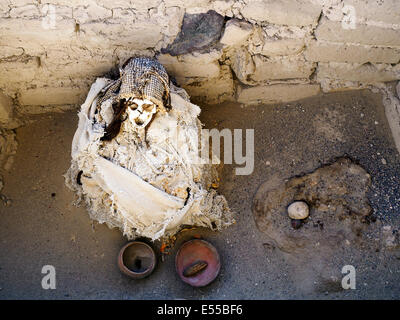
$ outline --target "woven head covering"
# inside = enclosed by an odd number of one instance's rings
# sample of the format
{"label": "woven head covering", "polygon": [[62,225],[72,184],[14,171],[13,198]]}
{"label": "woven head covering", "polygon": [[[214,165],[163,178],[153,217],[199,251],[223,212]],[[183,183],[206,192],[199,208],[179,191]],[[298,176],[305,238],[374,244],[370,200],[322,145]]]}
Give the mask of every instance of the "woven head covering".
{"label": "woven head covering", "polygon": [[148,99],[157,105],[161,108],[165,107],[164,104],[165,98],[169,98],[169,80],[168,75],[164,67],[155,59],[146,57],[135,57],[128,60],[120,71],[121,85],[118,97],[120,99],[136,98],[141,99]]}
{"label": "woven head covering", "polygon": [[147,99],[151,101],[159,107],[159,110],[165,110],[170,108],[170,98],[169,77],[164,67],[154,58],[138,56],[139,57],[133,57],[127,60],[120,70],[120,78],[107,87],[103,94],[98,101],[98,105],[100,105],[105,101],[112,97],[114,102],[124,99],[127,100],[130,98]]}

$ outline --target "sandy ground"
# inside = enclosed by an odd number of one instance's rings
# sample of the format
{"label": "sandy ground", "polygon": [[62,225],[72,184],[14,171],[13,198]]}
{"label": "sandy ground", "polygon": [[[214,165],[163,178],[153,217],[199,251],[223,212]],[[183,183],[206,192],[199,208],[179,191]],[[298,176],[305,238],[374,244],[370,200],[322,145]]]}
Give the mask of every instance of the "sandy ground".
{"label": "sandy ground", "polygon": [[[389,225],[398,232],[400,209],[400,158],[396,150],[388,127],[380,97],[367,91],[354,91],[320,96],[289,104],[253,107],[244,107],[234,104],[202,107],[201,119],[208,128],[255,128],[255,171],[249,176],[235,176],[236,164],[224,166],[220,192],[225,195],[232,209],[236,214],[237,224],[219,233],[198,229],[180,234],[170,255],[159,261],[154,273],[147,279],[134,281],[119,273],[116,260],[119,249],[127,242],[118,230],[111,230],[90,220],[85,208],[73,206],[74,194],[65,187],[63,175],[69,166],[71,141],[77,125],[76,112],[42,115],[30,125],[17,129],[18,149],[12,169],[4,174],[5,186],[3,191],[12,201],[12,206],[0,206],[0,299],[275,299],[400,299],[400,251],[379,249],[373,251],[339,252],[331,259],[336,283],[317,273],[305,272],[311,268],[305,263],[296,264],[283,253],[267,245],[267,236],[256,228],[251,209],[252,199],[259,185],[277,175],[287,178],[309,172],[337,157],[347,155],[364,167],[372,175],[372,185],[369,199],[378,220],[369,241],[379,241],[381,226]],[[180,245],[195,235],[200,235],[215,245],[221,255],[222,267],[219,277],[209,286],[199,289],[192,288],[179,280],[174,267],[175,254]],[[356,290],[344,290],[340,288],[341,269],[344,264],[354,265],[357,273]],[[56,290],[44,290],[41,286],[41,270],[43,265],[53,265],[56,270]]]}

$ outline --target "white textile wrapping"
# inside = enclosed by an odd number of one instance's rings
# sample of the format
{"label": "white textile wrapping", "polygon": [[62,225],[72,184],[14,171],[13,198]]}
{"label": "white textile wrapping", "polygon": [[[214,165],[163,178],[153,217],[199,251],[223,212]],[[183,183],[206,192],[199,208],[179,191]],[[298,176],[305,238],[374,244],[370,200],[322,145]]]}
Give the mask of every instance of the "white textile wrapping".
{"label": "white textile wrapping", "polygon": [[147,143],[142,143],[130,126],[130,121],[124,121],[121,126],[121,131],[112,141],[101,141],[106,126],[112,117],[112,107],[109,101],[102,102],[101,109],[96,112],[97,99],[101,90],[110,84],[111,80],[99,77],[92,85],[87,97],[78,115],[79,119],[78,127],[73,139],[71,155],[71,166],[65,176],[67,185],[78,194],[80,199],[85,201],[91,218],[101,223],[106,223],[111,227],[118,227],[130,239],[140,236],[148,237],[154,240],[175,234],[184,225],[203,226],[218,230],[235,222],[225,199],[210,187],[217,178],[216,168],[209,164],[201,164],[198,160],[198,147],[200,139],[201,122],[197,119],[201,109],[189,101],[187,93],[182,89],[171,85],[171,110],[167,113],[157,113],[147,129],[146,136]]}

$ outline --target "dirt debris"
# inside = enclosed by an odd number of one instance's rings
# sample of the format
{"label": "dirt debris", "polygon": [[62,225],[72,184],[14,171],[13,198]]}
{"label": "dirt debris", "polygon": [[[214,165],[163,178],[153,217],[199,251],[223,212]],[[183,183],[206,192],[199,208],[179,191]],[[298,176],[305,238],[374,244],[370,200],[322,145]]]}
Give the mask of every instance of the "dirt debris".
{"label": "dirt debris", "polygon": [[[367,192],[371,183],[371,177],[363,168],[346,158],[341,158],[330,165],[324,166],[309,174],[289,179],[287,182],[276,185],[266,182],[259,188],[253,203],[253,212],[258,229],[268,235],[276,246],[283,251],[289,253],[318,246],[334,247],[347,240],[357,244],[361,240],[362,233],[371,221],[371,208],[368,201]],[[287,214],[287,206],[294,201],[305,201],[310,207],[310,216],[304,222],[301,228],[295,230],[291,227],[290,220]]]}

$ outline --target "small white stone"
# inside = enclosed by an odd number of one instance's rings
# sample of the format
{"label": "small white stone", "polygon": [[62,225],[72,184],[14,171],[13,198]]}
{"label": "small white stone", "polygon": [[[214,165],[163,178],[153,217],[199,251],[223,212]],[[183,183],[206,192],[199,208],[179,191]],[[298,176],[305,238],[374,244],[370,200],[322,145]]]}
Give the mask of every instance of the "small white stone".
{"label": "small white stone", "polygon": [[291,219],[304,219],[308,217],[309,215],[309,209],[308,204],[302,201],[296,201],[289,205],[288,209],[288,214]]}

